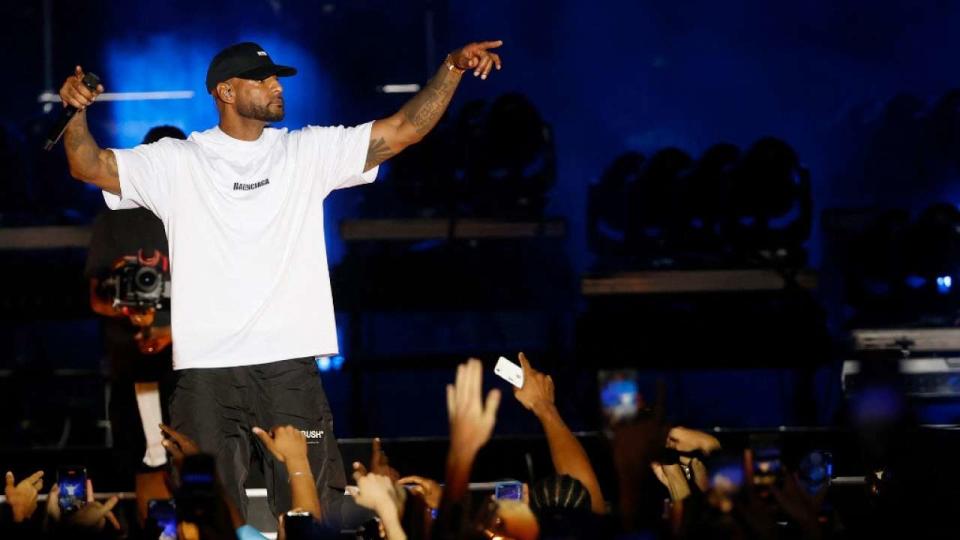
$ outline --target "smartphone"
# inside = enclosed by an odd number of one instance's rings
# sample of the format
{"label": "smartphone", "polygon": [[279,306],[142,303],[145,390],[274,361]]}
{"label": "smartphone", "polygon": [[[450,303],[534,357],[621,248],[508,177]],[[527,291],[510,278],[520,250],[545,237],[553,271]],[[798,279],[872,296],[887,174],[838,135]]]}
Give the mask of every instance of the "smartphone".
{"label": "smartphone", "polygon": [[176,506],[173,499],[150,499],[147,504],[147,516],[148,522],[155,524],[159,532],[158,540],[177,540],[177,529]]}
{"label": "smartphone", "polygon": [[521,501],[523,494],[522,483],[518,481],[508,481],[504,482],[496,482],[494,496],[496,500],[512,500]]}
{"label": "smartphone", "polygon": [[295,539],[312,538],[314,534],[314,519],[308,511],[287,511],[284,517],[284,531],[287,538]]}
{"label": "smartphone", "polygon": [[726,495],[734,495],[740,491],[745,480],[744,462],[743,456],[738,454],[718,453],[707,458],[707,467],[711,489]]}
{"label": "smartphone", "polygon": [[819,494],[822,489],[830,485],[833,474],[833,462],[832,453],[820,450],[815,450],[806,454],[800,461],[797,471],[798,478],[804,489],[812,496]]}
{"label": "smartphone", "polygon": [[754,435],[750,438],[751,459],[749,465],[751,469],[752,483],[758,494],[762,497],[769,495],[770,488],[780,483],[782,473],[781,452],[778,436]]}
{"label": "smartphone", "polygon": [[59,499],[59,506],[62,512],[67,513],[76,511],[85,503],[87,495],[86,488],[87,474],[85,468],[81,467],[62,467],[58,469]]}
{"label": "smartphone", "polygon": [[601,370],[598,374],[598,382],[600,389],[600,395],[601,407],[608,422],[614,424],[633,419],[639,411],[642,399],[639,392],[636,372],[632,370],[610,371]]}
{"label": "smartphone", "polygon": [[176,496],[177,501],[176,510],[178,520],[194,523],[212,512],[219,499],[216,486],[215,460],[212,456],[204,454],[185,456],[180,472],[180,484]]}
{"label": "smartphone", "polygon": [[518,389],[523,387],[524,383],[524,376],[523,369],[519,366],[501,355],[494,369],[494,373],[513,385]]}

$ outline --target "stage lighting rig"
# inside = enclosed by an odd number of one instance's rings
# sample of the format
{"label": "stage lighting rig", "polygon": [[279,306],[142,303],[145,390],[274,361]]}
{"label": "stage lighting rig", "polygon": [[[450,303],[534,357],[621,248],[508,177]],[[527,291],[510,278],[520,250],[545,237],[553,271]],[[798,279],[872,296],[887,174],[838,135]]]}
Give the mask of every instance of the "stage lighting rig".
{"label": "stage lighting rig", "polygon": [[809,236],[813,216],[811,186],[809,171],[801,166],[798,155],[785,141],[771,137],[765,137],[755,142],[731,170],[728,187],[729,213],[724,233],[734,252],[744,263],[778,267],[799,267],[805,263],[807,257],[802,245]]}

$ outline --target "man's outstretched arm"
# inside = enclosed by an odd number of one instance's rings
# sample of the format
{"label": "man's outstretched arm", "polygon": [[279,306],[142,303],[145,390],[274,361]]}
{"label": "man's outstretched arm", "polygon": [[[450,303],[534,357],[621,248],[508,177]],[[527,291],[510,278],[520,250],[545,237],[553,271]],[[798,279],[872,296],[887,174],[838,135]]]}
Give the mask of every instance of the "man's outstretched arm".
{"label": "man's outstretched arm", "polygon": [[64,145],[71,175],[75,178],[94,185],[113,194],[120,194],[120,186],[117,162],[113,152],[100,148],[89,131],[86,118],[86,109],[104,89],[99,85],[93,92],[82,83],[84,73],[80,66],[76,66],[75,74],[67,78],[60,90],[60,96],[63,103],[77,108],[77,112],[67,125],[64,135]]}
{"label": "man's outstretched arm", "polygon": [[394,115],[374,122],[364,171],[369,170],[397,154],[407,147],[418,142],[433,129],[446,110],[465,71],[472,70],[474,75],[486,79],[492,69],[501,69],[502,65],[499,55],[488,50],[502,46],[502,41],[487,41],[476,43],[472,43],[450,54],[427,85],[408,102]]}

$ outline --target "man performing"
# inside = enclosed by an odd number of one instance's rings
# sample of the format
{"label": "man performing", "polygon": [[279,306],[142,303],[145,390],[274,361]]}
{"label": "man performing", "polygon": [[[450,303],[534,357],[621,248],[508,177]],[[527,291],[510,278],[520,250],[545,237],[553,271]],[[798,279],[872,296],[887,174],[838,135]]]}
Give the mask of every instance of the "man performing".
{"label": "man performing", "polygon": [[[191,134],[186,141],[168,139],[126,150],[101,149],[89,132],[85,110],[104,89],[90,90],[83,85],[80,65],[59,90],[63,102],[79,110],[67,127],[64,140],[71,176],[101,188],[110,208],[140,206],[152,211],[163,223],[168,238],[175,302],[172,309],[173,358],[177,379],[169,408],[174,429],[194,439],[202,450],[216,456],[222,483],[242,513],[246,513],[245,483],[252,454],[261,456],[273,515],[290,509],[288,482],[315,482],[326,520],[339,522],[346,474],[333,433],[332,415],[315,366],[315,356],[337,354],[338,348],[324,240],[322,200],[333,190],[374,181],[379,164],[420,140],[438,123],[466,69],[485,79],[502,61],[491,51],[503,42],[490,41],[470,44],[449,54],[429,83],[394,115],[353,128],[308,126],[295,131],[265,127],[284,118],[283,88],[277,78],[296,74],[295,68],[275,64],[267,53],[254,43],[238,43],[216,54],[209,66],[205,83],[219,111],[219,126]],[[309,444],[309,464],[279,463],[263,446],[271,435],[260,429],[289,424],[303,431]]]}

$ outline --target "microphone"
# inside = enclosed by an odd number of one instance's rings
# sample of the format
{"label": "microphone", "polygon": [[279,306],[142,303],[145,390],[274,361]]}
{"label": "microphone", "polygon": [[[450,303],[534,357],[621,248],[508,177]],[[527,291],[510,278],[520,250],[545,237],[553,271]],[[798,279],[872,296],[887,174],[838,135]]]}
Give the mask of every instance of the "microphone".
{"label": "microphone", "polygon": [[[77,111],[75,107],[68,105],[63,110],[56,122],[51,127],[43,148],[47,151],[51,150],[61,138],[65,130],[67,125]],[[89,72],[84,75],[82,81],[85,86],[92,91],[95,91],[100,82],[99,76]]]}

